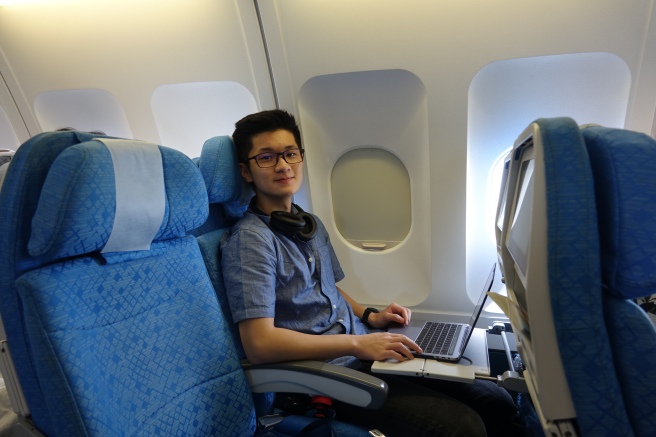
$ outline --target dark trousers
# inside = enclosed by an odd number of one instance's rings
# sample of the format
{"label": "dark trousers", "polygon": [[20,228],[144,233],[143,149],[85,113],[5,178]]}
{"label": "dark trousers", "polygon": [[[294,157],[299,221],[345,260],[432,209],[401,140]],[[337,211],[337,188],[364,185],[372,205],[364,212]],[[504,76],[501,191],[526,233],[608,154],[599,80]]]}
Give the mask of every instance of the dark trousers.
{"label": "dark trousers", "polygon": [[506,390],[497,386],[494,382],[478,380],[471,384],[434,379],[370,373],[370,365],[364,365],[360,370],[384,380],[389,386],[388,398],[381,409],[372,411],[335,401],[333,407],[337,413],[337,420],[358,424],[370,429],[378,429],[388,437],[423,436],[467,436],[514,437],[523,435],[518,411],[513,399]]}

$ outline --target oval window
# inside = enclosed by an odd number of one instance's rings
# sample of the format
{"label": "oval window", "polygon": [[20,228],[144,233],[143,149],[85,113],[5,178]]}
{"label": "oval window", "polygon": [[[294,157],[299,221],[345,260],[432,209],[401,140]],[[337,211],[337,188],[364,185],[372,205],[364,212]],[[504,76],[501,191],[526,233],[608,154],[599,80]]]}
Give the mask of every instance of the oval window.
{"label": "oval window", "polygon": [[388,151],[374,147],[365,147],[351,150],[340,157],[333,168],[331,176],[332,200],[335,223],[342,236],[354,246],[367,250],[383,250],[391,248],[402,242],[408,235],[411,225],[411,201],[410,180],[408,172],[401,160]]}

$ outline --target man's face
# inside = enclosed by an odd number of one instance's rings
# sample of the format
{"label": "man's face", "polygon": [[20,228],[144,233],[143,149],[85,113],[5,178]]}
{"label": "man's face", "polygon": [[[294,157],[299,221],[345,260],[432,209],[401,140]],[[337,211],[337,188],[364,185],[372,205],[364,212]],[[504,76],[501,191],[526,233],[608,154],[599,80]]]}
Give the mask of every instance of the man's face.
{"label": "man's face", "polygon": [[[265,205],[279,205],[283,203],[291,202],[292,197],[301,187],[303,176],[303,162],[288,164],[282,156],[278,156],[275,165],[265,168],[260,168],[254,159],[240,164],[241,174],[245,181],[253,183],[259,202]],[[252,148],[248,158],[267,152],[279,153],[291,149],[299,148],[292,133],[286,130],[281,130],[261,133],[252,137]]]}

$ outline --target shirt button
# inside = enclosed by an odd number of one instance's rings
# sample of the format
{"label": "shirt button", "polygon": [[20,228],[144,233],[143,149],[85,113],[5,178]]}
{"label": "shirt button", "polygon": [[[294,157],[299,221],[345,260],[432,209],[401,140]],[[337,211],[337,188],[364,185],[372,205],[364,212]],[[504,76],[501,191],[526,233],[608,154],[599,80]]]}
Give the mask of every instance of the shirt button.
{"label": "shirt button", "polygon": [[312,263],[313,262],[313,258],[311,256],[309,259],[308,257],[308,262]]}
{"label": "shirt button", "polygon": [[336,309],[336,305],[332,305],[332,308],[335,309]]}
{"label": "shirt button", "polygon": [[337,319],[336,322],[341,323],[345,322],[344,321],[344,319],[340,318],[341,319]]}

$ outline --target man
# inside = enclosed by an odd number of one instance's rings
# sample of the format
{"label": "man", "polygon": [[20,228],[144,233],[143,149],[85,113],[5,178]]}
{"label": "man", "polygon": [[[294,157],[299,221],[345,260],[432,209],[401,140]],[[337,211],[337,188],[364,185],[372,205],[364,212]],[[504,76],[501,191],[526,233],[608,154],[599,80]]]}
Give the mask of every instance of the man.
{"label": "man", "polygon": [[[233,138],[236,147],[242,179],[252,185],[255,194],[246,213],[221,243],[223,275],[233,318],[238,325],[241,339],[248,359],[253,363],[308,359],[321,360],[369,371],[367,363],[383,359],[413,360],[412,352],[422,352],[416,343],[404,336],[380,331],[393,322],[407,324],[412,316],[409,309],[394,303],[379,312],[358,303],[336,285],[344,276],[323,223],[315,216],[304,212],[291,201],[302,185],[304,151],[301,146],[300,132],[293,116],[283,110],[272,110],[250,115],[237,122]],[[416,378],[386,377],[390,389],[388,399],[381,410],[372,412],[360,409],[335,407],[339,417],[393,435],[486,435],[480,416],[460,402],[417,383]]]}

